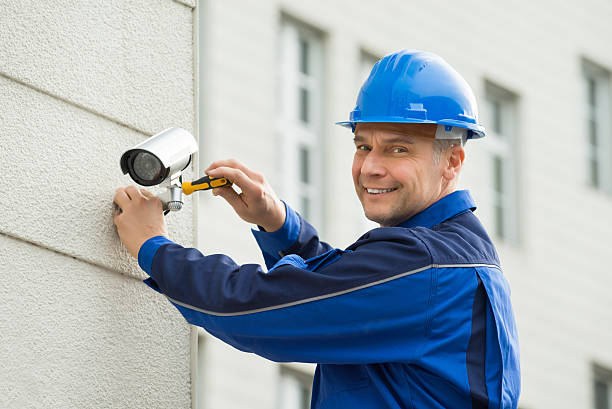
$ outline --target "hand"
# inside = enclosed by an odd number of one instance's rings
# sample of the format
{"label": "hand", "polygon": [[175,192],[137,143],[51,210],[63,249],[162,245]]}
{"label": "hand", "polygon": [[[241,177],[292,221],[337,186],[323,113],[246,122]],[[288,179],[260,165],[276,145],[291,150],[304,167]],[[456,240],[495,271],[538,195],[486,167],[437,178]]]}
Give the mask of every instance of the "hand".
{"label": "hand", "polygon": [[238,194],[230,185],[213,189],[213,194],[223,197],[233,208],[240,218],[246,221],[260,226],[269,232],[273,232],[281,228],[285,222],[286,212],[284,204],[276,195],[260,173],[251,170],[235,159],[214,161],[204,172],[210,176],[217,178],[225,177],[229,179],[241,189],[242,193]]}
{"label": "hand", "polygon": [[168,236],[167,229],[163,213],[163,206],[160,200],[150,192],[144,189],[139,189],[134,186],[130,186],[126,188],[118,188],[114,197],[114,203],[118,205],[122,210],[116,209],[114,214],[113,221],[117,228],[120,239],[132,256],[137,259],[140,248],[149,238],[157,236]]}

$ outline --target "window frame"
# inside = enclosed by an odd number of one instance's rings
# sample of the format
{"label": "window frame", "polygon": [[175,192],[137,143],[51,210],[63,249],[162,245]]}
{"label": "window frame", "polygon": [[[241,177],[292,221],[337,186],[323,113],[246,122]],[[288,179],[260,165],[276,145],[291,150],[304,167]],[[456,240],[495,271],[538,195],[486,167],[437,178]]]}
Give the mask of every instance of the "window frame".
{"label": "window frame", "polygon": [[[323,94],[324,39],[320,32],[285,15],[281,20],[280,41],[280,80],[278,133],[280,192],[285,201],[312,224],[321,226],[323,222],[323,210],[322,195],[324,190],[323,181],[323,140],[322,136]],[[308,45],[307,54],[309,62],[307,73],[302,72],[302,63],[303,50],[301,46],[305,41]],[[309,121],[305,123],[301,117],[304,110],[299,106],[305,91],[308,96],[306,110]],[[301,162],[303,149],[307,151],[309,162],[305,168]],[[304,178],[301,173],[304,168],[309,172]],[[309,203],[305,209],[304,201]]]}
{"label": "window frame", "polygon": [[[485,109],[487,128],[487,134],[485,144],[488,153],[487,158],[488,187],[487,192],[489,206],[491,213],[491,230],[496,238],[510,244],[518,245],[520,241],[518,198],[519,177],[518,172],[519,155],[518,122],[519,97],[511,91],[490,81],[485,81]],[[502,175],[497,184],[496,162],[497,157],[501,160],[499,170]],[[499,107],[499,118],[495,118],[493,106]],[[501,192],[496,188],[498,184],[504,188]],[[498,212],[498,208],[501,213],[501,220]]]}
{"label": "window frame", "polygon": [[[277,409],[310,409],[312,393],[312,387],[314,376],[306,372],[287,365],[279,365],[278,385],[277,404]],[[292,391],[287,388],[293,388],[297,385],[300,390],[296,393],[299,395],[297,401],[291,401],[292,395],[296,394],[295,390]]]}
{"label": "window frame", "polygon": [[[582,59],[583,84],[584,126],[586,150],[586,160],[584,180],[593,189],[612,194],[612,95],[611,74],[609,70],[587,59]],[[594,90],[595,107],[590,104],[590,88],[589,84],[592,80]],[[592,166],[594,161],[597,177],[593,178]],[[592,135],[591,120],[594,124],[594,135]],[[592,136],[595,140],[593,145]]]}
{"label": "window frame", "polygon": [[600,382],[606,385],[607,389],[607,404],[606,404],[609,409],[612,409],[612,370],[600,365],[596,363],[592,363],[592,368],[591,388],[592,394],[592,404],[594,409],[605,409],[598,406],[596,387],[597,382]]}

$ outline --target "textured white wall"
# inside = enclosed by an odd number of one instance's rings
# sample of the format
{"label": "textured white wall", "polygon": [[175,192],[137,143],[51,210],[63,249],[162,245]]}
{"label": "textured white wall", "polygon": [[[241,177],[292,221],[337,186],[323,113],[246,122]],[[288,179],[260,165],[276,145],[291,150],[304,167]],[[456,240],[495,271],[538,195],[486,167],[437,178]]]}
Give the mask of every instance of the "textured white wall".
{"label": "textured white wall", "polygon": [[46,1],[19,1],[3,0],[0,18],[2,41],[0,71],[6,75],[126,125],[151,134],[171,125],[184,124],[192,125],[194,117],[192,94],[193,90],[192,25],[192,8],[170,0],[161,0],[153,4],[147,0],[90,2],[75,2],[66,0]]}
{"label": "textured white wall", "polygon": [[0,323],[2,333],[0,353],[0,408],[190,408],[188,329],[179,313],[169,309],[165,297],[150,294],[150,290],[138,281],[58,252],[54,252],[20,240],[0,235],[0,270],[4,278],[0,291],[3,307]]}
{"label": "textured white wall", "polygon": [[[207,148],[201,157],[205,168],[212,159],[236,157],[264,173],[275,185],[275,132],[278,68],[279,21],[282,12],[324,31],[325,57],[324,151],[328,173],[325,187],[326,239],[340,248],[349,244],[361,233],[361,210],[353,191],[349,170],[353,151],[350,134],[332,123],[347,118],[354,104],[361,48],[378,56],[403,48],[425,49],[438,53],[462,73],[472,87],[483,109],[486,79],[519,94],[519,197],[520,245],[512,246],[497,242],[506,275],[511,282],[521,344],[523,385],[521,405],[527,408],[584,408],[592,406],[590,364],[593,360],[612,368],[612,328],[611,274],[606,266],[608,248],[612,238],[608,216],[612,211],[612,197],[586,187],[584,116],[580,59],[584,56],[612,69],[611,27],[612,8],[607,1],[589,0],[581,2],[521,1],[511,3],[434,1],[422,3],[388,0],[379,2],[274,0],[233,2],[211,0],[204,3],[201,78],[205,91],[200,94],[202,127]],[[237,407],[245,396],[274,394],[278,375],[261,359],[261,375],[255,380],[237,380],[236,371],[243,365],[251,367],[254,357],[214,345],[215,359],[211,359],[204,379],[215,379],[204,383],[207,407]],[[245,224],[239,221],[222,199],[202,196],[200,215],[212,209],[223,217],[199,222],[199,247],[205,252],[224,252],[241,262],[263,262]],[[482,175],[487,172],[486,139],[468,144],[468,157],[462,178],[462,187],[469,188],[482,208],[477,212],[488,225],[491,220],[483,197],[488,186]],[[269,408],[269,400],[253,398],[250,407]]]}
{"label": "textured white wall", "polygon": [[[118,168],[121,152],[168,126],[179,126],[193,131],[195,118],[193,64],[193,2],[158,1],[44,2],[3,0],[0,5],[0,171],[4,178],[0,206],[0,269],[3,279],[0,294],[3,312],[0,322],[0,407],[5,408],[135,408],[187,408],[191,407],[190,329],[177,311],[161,296],[139,282],[145,275],[121,245],[112,222],[112,198],[117,187],[134,183]],[[190,246],[193,242],[191,200],[182,211],[167,217],[171,238]]]}

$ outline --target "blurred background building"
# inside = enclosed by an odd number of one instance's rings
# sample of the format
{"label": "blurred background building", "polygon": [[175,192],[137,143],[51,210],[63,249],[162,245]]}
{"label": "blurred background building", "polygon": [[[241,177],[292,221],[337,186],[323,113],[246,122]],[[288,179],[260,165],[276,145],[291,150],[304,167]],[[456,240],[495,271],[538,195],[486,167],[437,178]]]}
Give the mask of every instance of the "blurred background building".
{"label": "blurred background building", "polygon": [[[322,238],[337,247],[345,247],[374,225],[365,219],[353,189],[350,169],[354,149],[350,132],[333,123],[347,119],[361,84],[378,57],[403,48],[424,49],[441,55],[466,78],[476,94],[487,138],[469,142],[460,187],[469,189],[477,202],[479,215],[496,243],[512,293],[521,349],[522,409],[577,408],[610,409],[612,405],[612,272],[606,261],[612,241],[612,45],[612,3],[601,0],[577,2],[455,2],[438,0],[424,3],[389,0],[376,2],[269,0],[185,0],[82,2],[0,0],[0,165],[7,189],[0,199],[0,270],[5,281],[0,288],[0,408],[97,407],[298,409],[308,407],[313,365],[278,364],[238,351],[186,323],[165,299],[139,282],[144,275],[119,244],[111,219],[113,189],[132,182],[120,173],[118,161],[123,150],[170,125],[184,127],[199,137],[200,153],[192,172],[200,174],[215,159],[235,157],[265,175],[279,195],[317,227]],[[222,199],[201,192],[180,212],[167,217],[171,238],[186,246],[197,246],[204,254],[226,253],[239,263],[264,263],[249,229]]]}

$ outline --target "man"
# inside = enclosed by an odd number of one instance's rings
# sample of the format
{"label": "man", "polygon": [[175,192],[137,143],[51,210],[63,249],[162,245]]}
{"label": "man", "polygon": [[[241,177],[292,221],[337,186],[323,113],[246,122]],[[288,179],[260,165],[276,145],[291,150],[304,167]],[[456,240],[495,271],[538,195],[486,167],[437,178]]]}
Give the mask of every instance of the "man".
{"label": "man", "polygon": [[478,124],[476,102],[469,86],[447,63],[434,54],[411,50],[390,54],[377,63],[361,91],[350,121],[341,124],[352,127],[356,149],[352,170],[354,185],[367,217],[382,226],[366,233],[344,251],[320,241],[314,228],[277,197],[262,176],[235,160],[216,161],[205,171],[209,176],[229,178],[243,190],[239,195],[232,187],[217,188],[214,194],[222,196],[244,220],[261,227],[253,233],[262,250],[268,271],[255,264],[237,265],[225,255],[205,256],[195,249],[187,249],[168,240],[160,203],[147,191],[131,187],[117,190],[115,201],[124,211],[114,217],[121,240],[150,277],[144,282],[167,297],[189,323],[203,327],[213,335],[243,351],[252,352],[275,361],[297,361],[318,363],[313,386],[312,407],[320,408],[516,408],[520,386],[518,343],[507,283],[502,274],[495,248],[474,213],[474,203],[468,192],[455,190],[465,156],[464,141],[484,136],[484,129]]}

